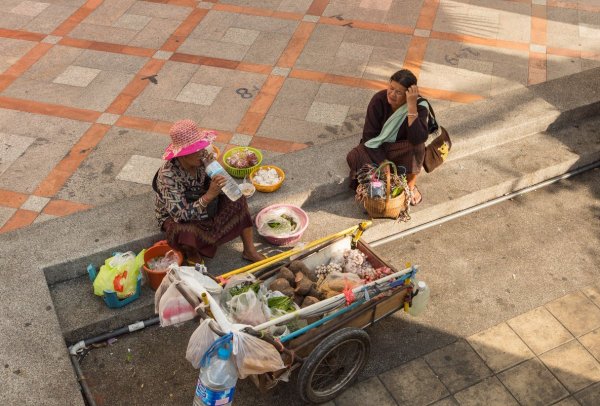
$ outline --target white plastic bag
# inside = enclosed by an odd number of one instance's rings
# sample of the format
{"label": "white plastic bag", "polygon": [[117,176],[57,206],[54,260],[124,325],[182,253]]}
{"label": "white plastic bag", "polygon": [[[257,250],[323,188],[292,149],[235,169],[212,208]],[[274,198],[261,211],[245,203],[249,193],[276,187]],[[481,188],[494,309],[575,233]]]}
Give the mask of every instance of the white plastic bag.
{"label": "white plastic bag", "polygon": [[186,352],[186,358],[196,370],[200,367],[200,362],[203,356],[213,343],[218,337],[209,326],[213,321],[212,319],[206,318],[202,322],[192,335],[189,340]]}
{"label": "white plastic bag", "polygon": [[251,288],[250,290],[232,297],[227,303],[231,319],[235,322],[250,325],[252,326],[261,324],[265,322],[269,319],[268,309],[262,299],[262,293],[257,294]]}
{"label": "white plastic bag", "polygon": [[233,331],[233,351],[239,376],[242,380],[249,375],[255,375],[279,370],[285,368],[279,352],[275,347],[261,339],[240,331]]}
{"label": "white plastic bag", "polygon": [[232,299],[231,289],[244,285],[251,284],[256,282],[255,276],[250,273],[243,273],[241,274],[235,275],[228,279],[223,289],[221,296],[221,305],[227,308],[227,303]]}
{"label": "white plastic bag", "polygon": [[171,284],[172,283],[169,277],[168,272],[162,280],[161,283],[155,293],[155,299],[154,297],[155,307],[155,313],[159,314],[159,306],[161,298],[167,290]]}
{"label": "white plastic bag", "polygon": [[159,315],[161,328],[164,327],[184,322],[193,319],[196,314],[193,307],[189,303],[181,294],[177,288],[176,283],[172,283],[167,289],[166,291],[162,296],[159,303]]}

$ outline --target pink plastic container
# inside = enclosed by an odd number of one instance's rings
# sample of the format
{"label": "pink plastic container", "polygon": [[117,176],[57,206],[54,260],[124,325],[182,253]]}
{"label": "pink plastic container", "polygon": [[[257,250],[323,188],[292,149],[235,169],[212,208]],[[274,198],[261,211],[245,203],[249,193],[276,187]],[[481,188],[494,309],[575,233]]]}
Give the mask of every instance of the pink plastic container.
{"label": "pink plastic container", "polygon": [[268,212],[281,207],[285,207],[295,212],[300,220],[300,227],[296,232],[286,237],[281,237],[265,236],[261,234],[262,237],[272,244],[277,245],[290,245],[298,242],[301,238],[309,223],[308,215],[300,207],[290,204],[276,204],[265,207],[257,214],[255,219],[255,223],[258,229],[259,225],[263,216]]}

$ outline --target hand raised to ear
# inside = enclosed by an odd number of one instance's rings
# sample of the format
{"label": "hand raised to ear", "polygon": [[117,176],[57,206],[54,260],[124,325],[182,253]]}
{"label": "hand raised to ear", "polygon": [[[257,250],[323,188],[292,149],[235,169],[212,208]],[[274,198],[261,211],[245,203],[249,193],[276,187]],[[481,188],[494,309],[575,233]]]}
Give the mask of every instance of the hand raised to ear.
{"label": "hand raised to ear", "polygon": [[417,85],[412,85],[407,89],[406,94],[407,105],[412,106],[416,107],[418,96],[419,96],[418,89]]}

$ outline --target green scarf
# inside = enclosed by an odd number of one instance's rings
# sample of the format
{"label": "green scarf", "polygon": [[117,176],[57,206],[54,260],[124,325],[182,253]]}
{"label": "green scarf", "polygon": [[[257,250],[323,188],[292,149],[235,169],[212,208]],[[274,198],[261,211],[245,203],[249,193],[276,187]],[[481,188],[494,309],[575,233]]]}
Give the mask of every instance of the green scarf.
{"label": "green scarf", "polygon": [[[394,141],[401,125],[407,117],[408,111],[407,103],[405,103],[397,109],[387,120],[384,124],[382,129],[379,135],[365,142],[366,147],[374,149],[380,147],[384,143]],[[428,108],[426,101],[422,100],[417,104]]]}

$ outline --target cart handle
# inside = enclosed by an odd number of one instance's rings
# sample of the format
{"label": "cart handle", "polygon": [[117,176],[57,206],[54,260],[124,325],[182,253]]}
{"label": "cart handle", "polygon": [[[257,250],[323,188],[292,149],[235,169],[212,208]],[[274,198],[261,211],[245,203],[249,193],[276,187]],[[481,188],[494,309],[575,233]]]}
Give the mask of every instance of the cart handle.
{"label": "cart handle", "polygon": [[300,248],[294,248],[257,262],[229,272],[216,277],[221,285],[225,284],[226,279],[230,278],[231,276],[245,272],[253,273],[268,266],[292,256],[300,252],[333,239],[343,236],[349,235],[353,235],[353,241],[357,242],[363,231],[371,225],[373,221],[364,221],[357,225],[341,231],[311,242]]}

